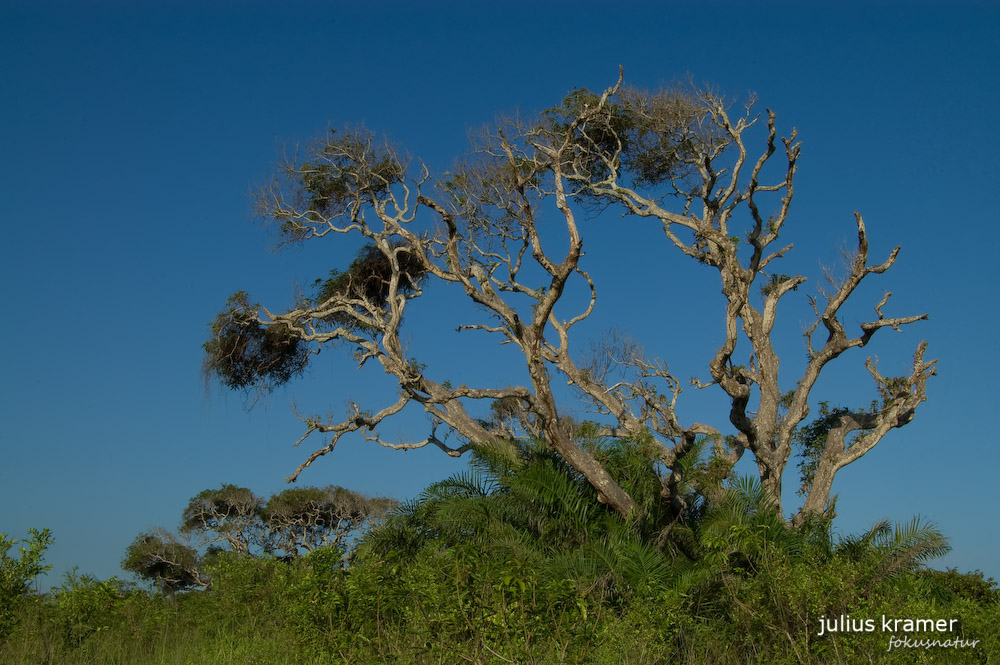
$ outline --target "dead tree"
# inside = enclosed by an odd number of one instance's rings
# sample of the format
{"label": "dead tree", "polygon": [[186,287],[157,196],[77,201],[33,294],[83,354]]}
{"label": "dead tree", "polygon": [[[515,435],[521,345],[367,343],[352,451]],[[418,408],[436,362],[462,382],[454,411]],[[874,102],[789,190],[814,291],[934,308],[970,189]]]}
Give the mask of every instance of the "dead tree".
{"label": "dead tree", "polygon": [[[341,421],[306,417],[304,439],[317,432],[329,438],[294,471],[289,481],[352,432],[385,447],[407,449],[433,445],[456,457],[472,444],[504,446],[517,436],[538,436],[592,484],[601,499],[624,516],[637,505],[587,448],[557,406],[556,382],[570,383],[590,402],[605,436],[654,439],[664,469],[662,497],[681,511],[682,460],[708,439],[716,459],[731,466],[748,450],[755,458],[763,485],[780,510],[782,478],[809,413],[810,395],[822,370],[849,348],[866,346],[878,330],[910,324],[927,316],[884,316],[888,292],[875,307],[875,317],[850,334],[838,316],[842,306],[866,277],[887,271],[897,259],[898,247],[882,263],[870,264],[865,224],[857,214],[858,245],[847,275],[830,293],[812,301],[817,320],[806,333],[807,367],[797,380],[779,379],[779,357],[772,340],[779,302],[806,282],[806,277],[775,274],[771,265],[793,248],[775,245],[789,216],[800,148],[794,131],[779,142],[774,112],[766,111],[767,138],[759,157],[750,158],[743,137],[759,120],[750,102],[736,117],[720,95],[693,89],[652,94],[623,88],[621,81],[599,95],[581,89],[536,118],[506,118],[480,137],[475,153],[444,178],[433,179],[428,168],[363,129],[329,134],[305,160],[285,164],[286,181],[269,186],[258,198],[260,213],[278,223],[288,243],[341,235],[362,238],[366,247],[347,270],[334,273],[292,309],[275,314],[238,293],[217,320],[206,348],[206,371],[231,387],[272,386],[292,378],[319,349],[341,343],[354,349],[359,367],[374,361],[399,382],[397,398],[373,411],[355,404]],[[707,363],[708,380],[695,385],[723,391],[730,403],[729,425],[682,422],[676,410],[683,385],[662,362],[625,337],[607,340],[587,361],[581,361],[574,328],[594,313],[598,291],[585,265],[581,229],[588,207],[613,206],[661,225],[669,248],[718,271],[726,304],[722,342]],[[407,354],[400,336],[406,308],[434,283],[456,286],[485,316],[459,328],[489,335],[519,351],[528,379],[522,385],[453,385]],[[813,437],[804,476],[806,500],[793,523],[827,508],[835,472],[869,451],[888,431],[911,421],[935,369],[919,344],[909,376],[886,379],[871,360],[866,364],[884,399],[870,410],[837,410]],[[379,435],[380,426],[414,402],[431,416],[430,434],[422,441],[392,442]],[[779,154],[784,173],[774,181],[762,181],[766,165]],[[732,355],[742,338],[752,350],[748,366],[735,365]],[[590,297],[578,304],[564,296],[572,281],[584,286]],[[760,210],[766,197],[777,197],[777,213],[766,218]],[[478,418],[483,402],[511,418]]]}

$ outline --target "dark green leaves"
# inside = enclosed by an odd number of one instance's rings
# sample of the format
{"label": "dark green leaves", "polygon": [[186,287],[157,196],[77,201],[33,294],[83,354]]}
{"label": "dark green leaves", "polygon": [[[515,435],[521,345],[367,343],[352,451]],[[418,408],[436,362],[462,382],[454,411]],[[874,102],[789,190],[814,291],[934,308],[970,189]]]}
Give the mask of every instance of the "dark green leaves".
{"label": "dark green leaves", "polygon": [[397,275],[396,291],[408,295],[416,290],[419,283],[426,273],[426,268],[417,256],[405,250],[397,251],[402,245],[398,243],[389,246],[389,252],[395,256],[396,267],[392,258],[374,244],[364,245],[346,271],[332,270],[327,280],[317,280],[314,284],[317,288],[312,304],[319,306],[331,300],[360,300],[378,308],[385,307],[390,293],[390,284],[394,275]]}
{"label": "dark green leaves", "polygon": [[634,120],[621,105],[609,100],[602,106],[600,96],[582,87],[573,91],[566,96],[561,105],[544,111],[542,115],[543,124],[552,136],[553,147],[565,146],[561,153],[563,171],[592,181],[601,180],[609,175],[621,152],[626,146]]}
{"label": "dark green leaves", "polygon": [[125,558],[121,565],[124,570],[132,572],[145,579],[155,582],[163,591],[170,593],[189,588],[202,585],[198,570],[200,562],[196,549],[177,542],[167,534],[157,533],[144,533],[139,535],[127,549]]}
{"label": "dark green leaves", "polygon": [[330,486],[322,488],[312,487],[290,488],[272,496],[259,511],[265,534],[265,545],[269,551],[283,551],[286,557],[299,557],[301,550],[314,551],[326,545],[344,546],[343,540],[362,528],[383,517],[388,510],[396,505],[394,501],[384,498],[369,498],[339,486]]}
{"label": "dark green leaves", "polygon": [[808,494],[826,444],[829,432],[840,424],[842,416],[851,413],[849,409],[842,407],[832,407],[825,401],[820,403],[820,414],[813,422],[798,429],[794,436],[794,443],[799,448],[802,459],[798,464],[801,475],[801,484],[798,494],[803,497]]}
{"label": "dark green leaves", "polygon": [[704,103],[691,93],[675,89],[665,90],[654,94],[629,88],[621,94],[622,116],[628,119],[625,124],[627,139],[624,144],[623,164],[632,175],[635,182],[641,185],[656,185],[684,176],[693,169],[693,160],[701,143],[712,138],[702,134],[703,120],[706,114]]}
{"label": "dark green leaves", "polygon": [[304,370],[308,359],[308,347],[284,324],[262,325],[257,317],[257,304],[251,304],[246,292],[237,292],[227,301],[227,305],[211,325],[211,337],[203,346],[205,353],[203,372],[207,378],[214,376],[227,388],[244,390],[255,387],[266,392],[287,382]]}
{"label": "dark green leaves", "polygon": [[[407,166],[396,150],[388,144],[376,145],[374,134],[362,127],[341,132],[331,130],[325,141],[310,149],[307,161],[287,164],[285,168],[290,198],[295,201],[296,214],[282,204],[272,208],[267,204],[261,211],[279,223],[280,229],[286,240],[294,242],[307,239],[322,228],[329,219],[348,218],[363,205],[373,204],[391,195],[392,186],[404,182]],[[284,202],[285,193],[271,192],[278,195],[276,200]]]}

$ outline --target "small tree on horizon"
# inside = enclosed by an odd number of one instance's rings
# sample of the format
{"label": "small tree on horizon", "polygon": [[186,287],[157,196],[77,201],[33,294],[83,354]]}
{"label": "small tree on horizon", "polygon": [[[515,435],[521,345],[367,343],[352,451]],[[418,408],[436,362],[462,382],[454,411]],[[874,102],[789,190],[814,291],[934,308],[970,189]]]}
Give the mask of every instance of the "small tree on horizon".
{"label": "small tree on horizon", "polygon": [[196,534],[207,543],[226,544],[236,554],[248,554],[254,546],[260,546],[262,539],[260,514],[263,502],[249,489],[229,484],[223,484],[219,489],[206,489],[191,499],[183,514],[180,530],[182,534]]}
{"label": "small tree on horizon", "polygon": [[205,588],[209,586],[210,580],[203,570],[202,559],[196,549],[180,542],[171,534],[162,529],[139,534],[126,550],[126,554],[121,564],[122,569],[133,573],[146,580],[153,582],[165,593],[173,593],[194,587]]}
{"label": "small tree on horizon", "polygon": [[204,490],[191,498],[183,513],[180,534],[193,540],[193,545],[181,541],[167,530],[160,528],[139,534],[127,549],[121,567],[155,584],[168,593],[193,588],[207,588],[211,582],[211,563],[215,555],[224,552],[246,557],[268,557],[280,555],[283,559],[294,559],[324,547],[337,548],[342,565],[353,552],[359,534],[383,519],[398,503],[386,497],[368,497],[339,486],[289,488],[266,499],[260,498],[249,489],[231,484],[223,484],[218,488]]}
{"label": "small tree on horizon", "polygon": [[261,512],[268,552],[283,551],[285,556],[295,558],[300,556],[303,550],[310,552],[322,547],[337,547],[343,549],[345,558],[350,551],[349,540],[385,516],[397,504],[393,500],[379,497],[368,498],[345,488],[334,486],[321,488],[311,487],[290,488],[272,496],[264,505]]}

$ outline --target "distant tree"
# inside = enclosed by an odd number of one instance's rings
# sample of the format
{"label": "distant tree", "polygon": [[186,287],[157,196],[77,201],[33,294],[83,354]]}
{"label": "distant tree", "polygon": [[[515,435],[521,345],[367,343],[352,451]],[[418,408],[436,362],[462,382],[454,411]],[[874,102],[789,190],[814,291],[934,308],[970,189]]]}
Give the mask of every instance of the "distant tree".
{"label": "distant tree", "polygon": [[[510,446],[517,438],[536,437],[592,485],[601,499],[621,515],[644,509],[602,461],[581,442],[580,425],[566,417],[557,386],[569,383],[595,411],[599,435],[653,441],[651,459],[671,471],[663,475],[659,500],[674,513],[683,513],[693,478],[684,476],[700,440],[710,440],[715,463],[729,468],[747,452],[754,456],[764,497],[781,513],[782,483],[795,442],[805,445],[804,503],[790,521],[798,523],[829,510],[834,474],[872,449],[890,431],[912,421],[936,362],[924,360],[926,343],[919,343],[908,375],[884,377],[870,357],[865,364],[880,397],[870,408],[825,409],[816,424],[808,420],[819,376],[845,351],[867,346],[877,332],[914,323],[927,315],[887,316],[888,292],[874,305],[874,316],[849,333],[840,310],[862,282],[893,267],[899,247],[880,263],[870,263],[867,227],[856,213],[857,243],[844,276],[808,298],[816,316],[805,332],[806,365],[798,377],[779,377],[780,358],[773,334],[780,302],[807,282],[807,277],[776,272],[773,265],[793,248],[776,244],[789,218],[800,149],[795,130],[779,141],[775,114],[768,109],[762,128],[752,100],[735,112],[720,94],[694,89],[650,93],[623,87],[621,80],[600,94],[578,89],[540,116],[506,119],[480,137],[476,153],[436,180],[423,163],[412,163],[403,152],[362,129],[331,133],[301,160],[284,164],[285,180],[264,189],[257,198],[261,215],[276,221],[287,243],[351,236],[364,247],[345,272],[336,271],[290,309],[275,313],[238,292],[214,321],[203,370],[231,388],[268,390],[297,376],[320,349],[338,345],[352,349],[359,367],[373,361],[398,382],[398,395],[372,410],[352,402],[344,419],[305,416],[305,438],[317,432],[328,437],[289,477],[289,481],[355,431],[370,441],[396,450],[435,445],[451,456],[462,455],[471,443]],[[586,266],[582,228],[586,210],[608,207],[659,225],[669,247],[718,273],[724,300],[719,346],[706,361],[707,378],[693,385],[720,391],[729,404],[723,424],[684,421],[677,409],[683,385],[667,366],[626,335],[610,335],[583,361],[576,326],[594,314],[598,290]],[[492,336],[522,355],[524,382],[450,383],[406,350],[404,314],[430,287],[447,286],[477,305],[481,316],[458,329]],[[397,442],[380,435],[382,426],[413,403],[431,415],[430,433],[421,441]],[[650,306],[670,310],[668,289],[649,289]],[[746,141],[758,127],[763,145],[752,159]],[[666,263],[647,279],[667,280]],[[738,351],[750,357],[741,365],[734,357]]]}
{"label": "distant tree", "polygon": [[266,534],[265,540],[269,551],[282,551],[286,556],[297,557],[304,551],[311,552],[321,547],[332,546],[347,550],[347,539],[383,517],[395,504],[393,500],[382,498],[368,498],[341,487],[330,486],[322,488],[308,487],[287,489],[271,497],[263,507],[261,514]]}
{"label": "distant tree", "polygon": [[[202,545],[208,545],[208,554],[227,550],[237,555],[258,557],[278,554],[291,559],[327,546],[339,548],[344,560],[352,553],[356,537],[383,518],[397,504],[393,499],[366,496],[338,486],[289,488],[264,500],[246,488],[224,483],[220,488],[204,490],[191,499],[183,513],[180,531]],[[128,549],[121,567],[157,584],[167,591],[208,586],[209,580],[203,571],[205,562],[196,548],[182,543],[163,528],[138,535]]]}
{"label": "distant tree", "polygon": [[201,569],[201,560],[196,549],[178,542],[166,531],[156,531],[139,535],[127,549],[125,558],[121,563],[122,568],[156,584],[164,591],[170,593],[193,587],[208,587],[208,579]]}
{"label": "distant tree", "polygon": [[228,545],[232,552],[248,554],[253,546],[262,544],[262,526],[260,515],[263,503],[251,490],[225,483],[218,489],[206,489],[191,499],[182,516],[181,532],[187,534],[198,534],[206,543],[222,543]]}

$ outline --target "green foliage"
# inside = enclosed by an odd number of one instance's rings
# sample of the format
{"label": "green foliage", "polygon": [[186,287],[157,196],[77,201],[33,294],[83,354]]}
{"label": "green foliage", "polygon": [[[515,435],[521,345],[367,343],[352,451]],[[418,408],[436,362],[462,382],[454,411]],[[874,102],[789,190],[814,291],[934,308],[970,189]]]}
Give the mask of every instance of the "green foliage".
{"label": "green foliage", "polygon": [[226,543],[232,550],[246,553],[261,541],[261,525],[260,518],[263,502],[249,489],[229,484],[224,484],[218,489],[206,489],[191,499],[182,516],[181,533],[199,533],[206,541]]}
{"label": "green foliage", "polygon": [[202,369],[207,380],[213,376],[229,389],[242,390],[257,388],[266,392],[286,383],[305,369],[309,355],[307,345],[284,323],[262,325],[257,316],[259,305],[250,303],[248,294],[241,291],[230,297],[225,308],[213,321],[209,340],[202,345],[205,352]]}
{"label": "green foliage", "polygon": [[64,583],[53,591],[56,601],[56,620],[63,643],[70,648],[77,648],[98,632],[111,630],[112,625],[121,621],[122,604],[135,592],[130,586],[113,577],[103,581],[88,575],[78,575],[75,570],[66,574]]}
{"label": "green foliage", "polygon": [[[538,442],[476,446],[468,471],[431,486],[417,500],[396,509],[383,525],[370,530],[357,554],[345,568],[342,547],[317,546],[303,556],[283,559],[224,550],[199,563],[211,586],[179,593],[167,583],[149,592],[112,578],[104,581],[73,572],[50,593],[2,606],[13,619],[0,643],[0,662],[21,665],[32,663],[307,663],[354,662],[431,663],[772,663],[885,662],[887,634],[861,631],[818,634],[821,617],[956,619],[961,629],[946,636],[980,640],[981,647],[902,654],[898,662],[987,663],[1000,637],[1000,590],[980,573],[927,571],[925,564],[949,549],[939,529],[918,519],[895,526],[883,520],[864,533],[837,540],[831,533],[830,518],[815,516],[799,527],[788,527],[755,478],[734,479],[707,497],[688,489],[689,510],[681,516],[651,512],[623,518],[608,509],[576,472]],[[221,533],[229,516],[330,522],[339,515],[376,514],[360,497],[342,488],[293,488],[262,502],[247,489],[226,485],[193,498],[189,524],[210,524]],[[648,442],[610,443],[594,439],[586,444],[643,505],[658,489],[664,471],[649,462]],[[39,572],[49,533],[34,531],[19,560],[5,555],[14,543],[2,537],[4,571],[17,571],[15,591],[24,600],[30,576]],[[153,575],[170,551],[176,561],[193,554],[162,534],[142,534],[125,559]],[[700,450],[709,442],[698,440],[683,469],[694,478],[711,467]]]}
{"label": "green foliage", "polygon": [[[11,539],[4,533],[0,533],[0,639],[5,638],[18,622],[18,612],[20,604],[31,589],[31,582],[39,575],[49,570],[52,566],[43,564],[45,552],[52,543],[53,539],[48,529],[39,530],[32,528],[27,532],[30,538],[20,541]],[[18,549],[18,554],[16,558],[10,555],[10,550],[19,543],[23,543]]]}
{"label": "green foliage", "polygon": [[[640,529],[644,537],[652,537],[672,516],[667,505],[660,499],[663,480],[656,462],[658,444],[649,438],[639,441],[623,440],[610,442],[600,441],[588,442],[587,447],[598,461],[604,466],[626,492],[637,502],[637,512],[633,517],[637,520],[636,527]],[[703,445],[700,441],[693,452],[681,460],[682,468],[678,469],[683,477],[695,474],[693,464],[701,457]]]}
{"label": "green foliage", "polygon": [[[310,305],[322,305],[329,302],[340,302],[346,300],[361,300],[377,308],[386,307],[390,283],[395,275],[397,279],[396,291],[405,294],[414,293],[427,271],[423,263],[400,242],[388,244],[387,251],[374,244],[364,245],[346,271],[332,270],[327,280],[315,280],[316,293],[310,301]],[[344,325],[357,325],[355,320],[345,313],[331,316],[331,320]],[[371,315],[358,303],[358,312],[363,316]]]}
{"label": "green foliage", "polygon": [[624,167],[620,174],[630,176],[637,185],[652,185],[681,180],[694,171],[693,161],[698,148],[706,144],[723,146],[725,138],[706,133],[704,119],[706,112],[703,103],[692,94],[678,89],[668,90],[652,95],[634,90],[623,90],[617,98],[608,99],[600,110],[600,96],[586,89],[576,89],[567,95],[559,106],[548,109],[542,113],[542,131],[549,136],[553,146],[564,146],[562,171],[575,177],[595,182],[608,178],[613,168]]}
{"label": "green foliage", "polygon": [[199,571],[201,564],[200,557],[195,549],[177,542],[164,533],[141,533],[127,549],[125,557],[121,564],[122,569],[133,573],[146,580],[154,582],[166,593],[172,593],[185,589],[206,584]]}
{"label": "green foliage", "polygon": [[820,405],[820,414],[812,423],[801,427],[796,431],[793,441],[799,451],[802,460],[798,464],[801,482],[798,494],[803,497],[808,493],[811,486],[826,444],[829,432],[840,424],[841,417],[850,413],[849,409],[842,407],[830,407],[828,402],[822,401]]}
{"label": "green foliage", "polygon": [[[376,200],[387,193],[392,186],[403,181],[407,167],[390,146],[375,146],[373,133],[363,128],[340,132],[330,130],[326,143],[315,151],[313,162],[304,162],[299,166],[288,170],[288,175],[292,179],[307,210],[319,216],[330,216],[341,214],[361,200]],[[307,238],[306,230],[296,219],[285,219],[281,229],[291,241]]]}
{"label": "green foliage", "polygon": [[239,615],[253,612],[257,617],[268,616],[278,612],[284,590],[290,581],[296,567],[277,559],[252,557],[230,552],[220,552],[206,568],[212,579],[210,593],[217,603],[226,604],[225,613]]}
{"label": "green foliage", "polygon": [[880,520],[866,533],[845,539],[838,547],[838,553],[857,559],[868,559],[873,565],[871,576],[865,588],[866,593],[884,579],[891,579],[904,573],[918,570],[926,561],[941,557],[951,549],[942,533],[935,525],[921,522],[920,517],[914,517],[909,523],[892,525],[888,520]]}
{"label": "green foliage", "polygon": [[571,148],[563,151],[564,162],[561,167],[564,172],[578,175],[587,179],[600,180],[610,175],[609,162],[613,162],[624,147],[624,141],[634,120],[621,106],[608,101],[599,119],[588,117],[587,112],[596,110],[600,103],[600,96],[584,88],[572,90],[564,99],[560,106],[548,109],[542,113],[542,122],[555,147],[568,142]]}
{"label": "green foliage", "polygon": [[209,548],[202,557],[196,548],[178,542],[174,536],[162,529],[138,535],[126,551],[122,568],[156,584],[163,593],[171,594],[193,588],[213,588],[220,583],[212,571],[227,570],[226,557],[235,554],[250,559],[258,557],[269,560],[280,553],[280,558],[285,561],[302,557],[303,551],[336,553],[338,567],[343,566],[354,546],[359,532],[375,523],[397,504],[394,500],[380,497],[370,498],[337,486],[290,488],[272,496],[265,502],[248,489],[224,483],[220,488],[204,490],[191,499],[183,514],[181,533],[197,536]]}
{"label": "green foliage", "polygon": [[786,274],[772,274],[769,278],[767,282],[761,285],[761,295],[765,298],[775,291],[781,284],[793,278]]}
{"label": "green foliage", "polygon": [[[229,298],[224,309],[211,324],[209,340],[203,344],[204,353],[202,371],[207,381],[214,378],[228,388],[236,390],[269,392],[301,374],[308,364],[311,349],[298,332],[285,322],[261,323],[258,314],[260,305],[251,302],[247,293],[240,291]],[[393,280],[397,293],[409,295],[415,292],[427,271],[422,262],[399,241],[380,247],[374,244],[364,245],[346,271],[333,270],[326,279],[318,279],[313,283],[315,294],[299,304],[304,307],[328,307],[332,311],[316,322],[341,326],[356,332],[372,329],[365,321],[372,316],[372,310],[386,307]]]}
{"label": "green foliage", "polygon": [[302,549],[311,552],[328,545],[340,546],[355,531],[382,518],[396,504],[392,500],[378,497],[369,498],[342,487],[329,486],[324,488],[308,487],[290,488],[272,496],[261,509],[260,513],[265,532],[264,541],[269,552],[282,551],[288,557],[299,557]]}
{"label": "green foliage", "polygon": [[888,377],[878,382],[878,389],[884,405],[888,404],[892,400],[907,396],[910,392],[912,388],[912,384],[910,378],[905,375],[896,377]]}
{"label": "green foliage", "polygon": [[923,570],[923,579],[927,579],[937,596],[946,602],[961,599],[984,605],[993,604],[1000,604],[1000,589],[992,578],[986,578],[981,571],[975,571],[968,573],[962,573],[953,567],[944,571],[934,570]]}
{"label": "green foliage", "polygon": [[700,544],[699,555],[717,563],[754,570],[769,548],[777,548],[789,556],[798,556],[804,549],[803,532],[789,528],[774,506],[768,494],[756,478],[742,477],[730,484],[721,501],[713,504],[706,509],[702,518],[693,524]]}
{"label": "green foliage", "polygon": [[[31,531],[17,558],[8,554],[16,543],[1,535],[5,632],[0,638],[0,662],[21,665],[37,663],[328,663],[332,662],[631,663],[773,663],[884,662],[888,636],[879,631],[817,634],[821,617],[957,619],[960,630],[946,636],[981,640],[977,648],[902,653],[888,662],[989,663],[1000,640],[1000,590],[980,573],[928,570],[924,566],[949,548],[939,529],[918,519],[894,525],[882,520],[866,532],[840,539],[832,535],[830,518],[815,516],[796,529],[786,526],[756,479],[732,479],[720,492],[700,497],[689,487],[690,509],[680,519],[651,512],[624,519],[607,509],[577,473],[537,442],[477,446],[468,471],[436,484],[366,535],[362,549],[345,568],[342,547],[318,547],[294,560],[221,551],[201,562],[198,573],[213,580],[208,588],[183,592],[167,583],[150,592],[112,578],[103,580],[73,572],[47,595],[30,594],[30,578],[49,568],[41,562],[52,537],[45,531]],[[339,515],[330,504],[340,500],[364,513],[362,498],[342,488],[293,488],[262,502],[244,488],[225,486],[200,493],[192,502],[214,517],[257,515]],[[656,494],[664,471],[649,463],[648,442],[610,443],[594,439],[587,445],[640,502]],[[163,534],[142,534],[126,554],[132,569],[154,575],[170,551],[175,563],[195,554]],[[694,477],[712,465],[697,449],[686,459],[684,473]]]}
{"label": "green foliage", "polygon": [[639,185],[653,185],[685,178],[693,169],[692,160],[700,143],[711,144],[721,142],[723,138],[704,133],[707,125],[702,122],[706,113],[703,103],[689,92],[673,88],[653,95],[627,89],[623,94],[623,109],[621,113],[629,119],[625,126],[627,139],[624,143],[623,163]]}
{"label": "green foliage", "polygon": [[608,512],[597,500],[593,488],[557,456],[537,442],[516,442],[511,445],[483,445],[475,447],[470,460],[471,470],[432,485],[416,501],[402,506],[385,523],[367,534],[363,548],[387,557],[392,552],[409,555],[433,543],[453,546],[463,543],[474,543],[482,547],[497,547],[523,553],[533,549],[556,550],[588,541],[592,527]]}
{"label": "green foliage", "polygon": [[533,161],[517,157],[512,159],[485,157],[467,159],[457,164],[451,172],[446,173],[438,186],[445,193],[447,202],[457,218],[456,222],[464,225],[463,231],[472,239],[487,245],[494,241],[490,234],[500,232],[517,238],[523,231],[524,202],[515,193],[522,188],[538,187],[542,179],[540,174],[544,169]]}
{"label": "green foliage", "polygon": [[[10,665],[104,663],[225,663],[473,663],[726,664],[764,663],[822,665],[832,662],[990,663],[1000,639],[1000,589],[981,575],[923,570],[922,564],[943,550],[939,531],[917,520],[894,527],[881,522],[865,533],[836,541],[824,519],[793,529],[784,526],[754,479],[736,480],[685,523],[698,544],[694,559],[662,548],[637,525],[609,512],[591,495],[576,499],[572,473],[528,442],[515,448],[485,448],[478,451],[475,468],[434,487],[370,536],[409,520],[423,525],[417,549],[380,550],[372,537],[364,553],[343,569],[339,548],[322,547],[289,562],[222,551],[206,567],[214,582],[208,590],[167,595],[74,573],[50,593],[18,606],[19,628],[5,641],[0,639],[0,662]],[[820,617],[879,618],[883,616],[958,620],[955,637],[981,640],[976,648],[922,650],[885,657],[888,636],[880,631],[819,633]],[[640,477],[647,473],[628,460],[631,452],[610,450],[608,459]],[[539,522],[567,517],[567,524],[559,528]],[[521,503],[530,496],[541,502],[536,509]]]}

